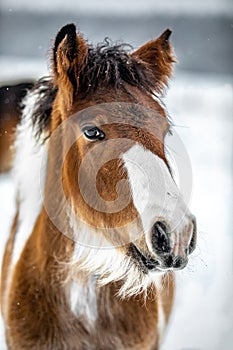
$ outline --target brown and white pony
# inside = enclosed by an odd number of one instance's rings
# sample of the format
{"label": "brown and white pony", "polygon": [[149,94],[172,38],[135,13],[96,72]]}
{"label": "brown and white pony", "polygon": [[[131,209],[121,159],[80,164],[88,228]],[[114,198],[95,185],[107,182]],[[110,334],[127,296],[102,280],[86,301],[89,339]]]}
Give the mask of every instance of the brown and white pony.
{"label": "brown and white pony", "polygon": [[171,74],[174,59],[169,41],[171,30],[166,30],[158,39],[148,42],[130,55],[125,45],[111,46],[108,40],[96,47],[89,46],[72,23],[60,29],[55,41],[52,60],[53,68],[53,77],[39,81],[26,96],[22,121],[17,130],[15,165],[14,169],[17,186],[17,211],[5,252],[2,273],[2,308],[8,348],[12,350],[65,350],[158,349],[165,325],[168,321],[173,301],[174,287],[173,270],[185,268],[189,255],[195,247],[196,235],[195,220],[187,208],[173,180],[164,149],[164,139],[169,129],[166,110],[159,97]]}

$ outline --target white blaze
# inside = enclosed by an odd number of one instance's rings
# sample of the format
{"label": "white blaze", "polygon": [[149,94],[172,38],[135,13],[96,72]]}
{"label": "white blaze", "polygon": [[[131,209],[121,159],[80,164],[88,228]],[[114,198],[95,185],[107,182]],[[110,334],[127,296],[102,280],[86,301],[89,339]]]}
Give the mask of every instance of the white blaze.
{"label": "white blaze", "polygon": [[169,225],[172,232],[172,236],[176,236],[177,232],[182,232],[185,226],[189,224],[188,210],[176,185],[164,161],[159,157],[143,147],[143,146],[137,144],[128,150],[123,156],[124,163],[127,170],[134,204],[140,215],[148,247],[152,251],[150,235],[151,230],[156,221],[164,221]]}
{"label": "white blaze", "polygon": [[72,281],[70,288],[70,299],[71,311],[78,317],[85,317],[87,321],[91,323],[96,321],[98,317],[97,305],[96,284],[96,279],[94,276],[90,276],[85,282],[81,281]]}

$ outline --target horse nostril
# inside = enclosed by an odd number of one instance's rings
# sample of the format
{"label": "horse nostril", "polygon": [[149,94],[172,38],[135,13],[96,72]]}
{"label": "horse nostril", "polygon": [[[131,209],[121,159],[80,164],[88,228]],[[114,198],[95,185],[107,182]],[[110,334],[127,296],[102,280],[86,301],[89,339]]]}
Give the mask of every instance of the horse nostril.
{"label": "horse nostril", "polygon": [[159,221],[155,223],[152,229],[152,245],[154,250],[158,253],[166,253],[170,252],[170,243],[168,234],[168,230],[167,225],[163,222]]}

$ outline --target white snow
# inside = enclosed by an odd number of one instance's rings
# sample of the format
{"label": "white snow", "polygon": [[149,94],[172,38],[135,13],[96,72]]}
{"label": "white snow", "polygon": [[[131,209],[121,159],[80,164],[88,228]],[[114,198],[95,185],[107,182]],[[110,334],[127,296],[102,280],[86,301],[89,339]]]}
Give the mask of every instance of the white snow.
{"label": "white snow", "polygon": [[[233,337],[232,321],[233,317],[232,300],[233,295],[232,264],[232,180],[232,150],[233,104],[232,81],[227,77],[186,74],[176,73],[176,80],[172,83],[166,100],[168,108],[176,125],[175,129],[183,140],[191,160],[193,175],[192,199],[190,204],[192,212],[197,216],[198,230],[198,247],[194,253],[189,265],[184,271],[177,273],[177,286],[176,301],[169,327],[161,350],[232,350]],[[14,211],[14,187],[10,175],[0,175],[0,222],[1,238],[0,253],[2,254]],[[29,67],[34,67],[33,76],[36,76],[43,66],[32,61]],[[26,70],[23,70],[21,78],[28,76]],[[0,63],[0,77],[4,73]],[[3,339],[0,343],[1,350],[3,349]]]}

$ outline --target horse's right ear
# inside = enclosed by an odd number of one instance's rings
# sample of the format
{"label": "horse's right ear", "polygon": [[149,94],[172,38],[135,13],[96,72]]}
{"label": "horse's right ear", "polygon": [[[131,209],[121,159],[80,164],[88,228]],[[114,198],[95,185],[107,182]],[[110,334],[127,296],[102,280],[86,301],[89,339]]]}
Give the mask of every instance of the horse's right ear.
{"label": "horse's right ear", "polygon": [[88,51],[88,47],[85,41],[80,34],[76,34],[76,28],[74,24],[69,24],[61,28],[57,35],[54,43],[53,54],[53,67],[54,81],[57,88],[62,91],[67,100],[68,105],[71,106],[74,94],[78,91],[79,79],[79,75],[80,71],[84,68],[87,58]]}

